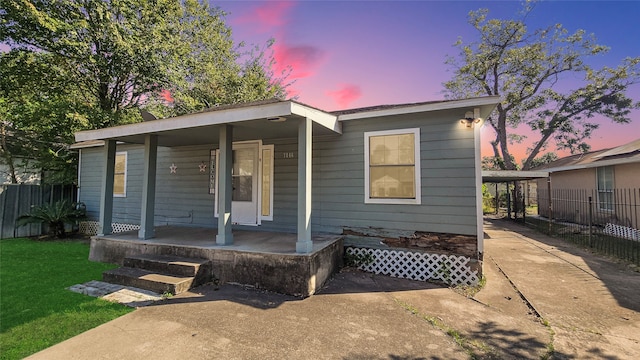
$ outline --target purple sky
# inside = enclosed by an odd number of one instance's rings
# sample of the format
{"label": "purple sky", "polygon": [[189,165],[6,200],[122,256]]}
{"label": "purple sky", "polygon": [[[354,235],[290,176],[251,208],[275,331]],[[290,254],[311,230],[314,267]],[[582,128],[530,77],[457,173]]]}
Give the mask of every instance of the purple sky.
{"label": "purple sky", "polygon": [[[288,80],[296,80],[289,88],[290,94],[297,96],[299,101],[328,111],[382,104],[408,103],[443,99],[442,84],[453,76],[444,62],[447,55],[454,55],[458,52],[452,45],[460,36],[465,42],[475,40],[476,32],[467,22],[468,11],[484,7],[490,10],[489,17],[512,18],[522,6],[519,1],[266,1],[212,1],[229,14],[226,19],[233,30],[235,40],[263,46],[269,38],[276,38],[275,55],[278,71],[289,64],[294,70]],[[559,23],[571,31],[582,29],[595,34],[599,43],[612,48],[608,54],[588,60],[594,66],[617,66],[623,58],[640,56],[640,27],[638,20],[640,1],[544,1],[537,4],[528,21],[531,30]],[[640,137],[640,111],[633,111],[631,124],[623,125],[614,124],[605,119],[599,120],[601,126],[589,142],[594,150],[624,144]],[[493,138],[493,132],[486,127],[483,130],[483,155],[490,155],[489,140]],[[511,147],[518,159],[523,157],[529,143]],[[636,101],[640,101],[640,85],[635,85],[628,94]],[[0,43],[0,50],[7,51],[7,47]]]}
{"label": "purple sky", "polygon": [[[467,22],[468,11],[484,7],[490,10],[490,17],[513,18],[522,5],[517,1],[215,1],[213,3],[229,13],[226,22],[232,27],[235,40],[263,45],[269,38],[276,38],[275,56],[279,66],[291,65],[294,69],[291,78],[296,80],[290,88],[290,94],[298,96],[299,101],[328,111],[381,104],[407,103],[442,99],[442,83],[450,79],[452,74],[444,63],[446,56],[458,53],[452,45],[460,36],[465,41],[475,40],[475,30]],[[530,28],[534,29],[560,23],[571,31],[582,29],[595,34],[599,43],[611,47],[610,53],[588,61],[594,66],[617,66],[624,57],[640,55],[640,27],[637,19],[640,9],[640,1],[545,1],[537,5],[528,22]],[[634,123],[619,126],[603,118],[600,128],[590,142],[594,149],[620,145],[640,137],[640,111],[634,111]],[[483,155],[489,155],[488,141],[493,137],[491,130],[483,129]],[[628,95],[640,102],[640,86],[635,86]],[[526,151],[527,144],[513,148],[519,159]]]}

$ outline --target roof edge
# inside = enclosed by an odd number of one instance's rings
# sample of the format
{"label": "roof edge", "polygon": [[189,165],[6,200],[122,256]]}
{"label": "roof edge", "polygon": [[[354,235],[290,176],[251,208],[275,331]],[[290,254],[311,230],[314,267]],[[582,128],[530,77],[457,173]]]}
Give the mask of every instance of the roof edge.
{"label": "roof edge", "polygon": [[457,100],[447,100],[431,102],[393,105],[376,109],[376,107],[370,108],[363,108],[363,111],[353,112],[347,113],[333,112],[338,115],[338,121],[344,121],[394,115],[398,115],[441,110],[446,110],[460,108],[479,106],[495,106],[500,103],[500,96],[487,96]]}

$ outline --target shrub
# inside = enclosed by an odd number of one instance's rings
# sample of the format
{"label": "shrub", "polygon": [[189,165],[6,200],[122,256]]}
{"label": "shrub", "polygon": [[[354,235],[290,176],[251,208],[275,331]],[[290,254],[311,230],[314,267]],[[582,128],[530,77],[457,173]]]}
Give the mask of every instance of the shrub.
{"label": "shrub", "polygon": [[23,226],[29,224],[39,224],[46,223],[49,228],[49,235],[61,238],[66,236],[65,224],[71,224],[86,218],[85,211],[76,208],[75,204],[66,200],[62,200],[53,203],[35,206],[32,206],[30,213],[22,215],[16,221],[16,226]]}

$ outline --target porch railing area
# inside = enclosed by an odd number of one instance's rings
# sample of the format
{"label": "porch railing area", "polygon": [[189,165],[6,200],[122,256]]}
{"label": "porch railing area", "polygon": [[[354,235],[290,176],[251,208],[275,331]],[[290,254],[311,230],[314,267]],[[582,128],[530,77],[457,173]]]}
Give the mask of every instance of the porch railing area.
{"label": "porch railing area", "polygon": [[550,194],[548,189],[538,189],[537,197],[538,201],[537,212],[533,213],[525,211],[521,213],[522,218],[516,219],[552,236],[561,238],[604,254],[616,257],[640,265],[640,189],[616,189],[605,191],[573,189],[553,189]]}

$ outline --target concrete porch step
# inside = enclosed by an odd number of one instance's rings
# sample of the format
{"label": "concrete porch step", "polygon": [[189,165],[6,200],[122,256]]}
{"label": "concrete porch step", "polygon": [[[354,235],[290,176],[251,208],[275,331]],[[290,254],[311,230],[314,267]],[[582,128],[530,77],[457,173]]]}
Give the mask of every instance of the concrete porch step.
{"label": "concrete porch step", "polygon": [[126,267],[143,269],[154,272],[179,276],[192,277],[197,277],[204,276],[211,271],[210,261],[205,259],[196,259],[167,255],[140,254],[126,257],[123,264]]}
{"label": "concrete porch step", "polygon": [[186,291],[190,289],[194,283],[194,277],[176,276],[158,273],[142,269],[127,267],[122,267],[103,272],[103,281],[114,284],[130,286],[152,291],[161,294],[165,293],[178,294]]}

